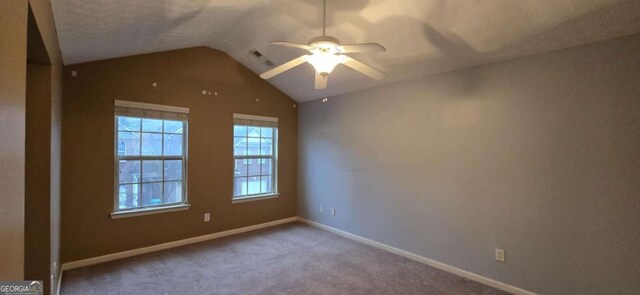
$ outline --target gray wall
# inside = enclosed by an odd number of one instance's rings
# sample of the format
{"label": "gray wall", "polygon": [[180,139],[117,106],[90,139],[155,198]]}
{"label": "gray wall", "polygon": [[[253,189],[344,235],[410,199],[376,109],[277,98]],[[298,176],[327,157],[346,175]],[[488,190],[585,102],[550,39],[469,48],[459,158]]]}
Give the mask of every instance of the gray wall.
{"label": "gray wall", "polygon": [[[630,37],[519,59],[330,98],[326,103],[315,101],[301,104],[299,126],[299,215],[306,218],[528,290],[545,294],[640,294],[640,92],[640,34]],[[497,246],[506,249],[506,264],[494,261],[494,250]],[[331,207],[338,209],[335,218],[329,214]],[[324,214],[318,210],[321,204],[325,207]]]}

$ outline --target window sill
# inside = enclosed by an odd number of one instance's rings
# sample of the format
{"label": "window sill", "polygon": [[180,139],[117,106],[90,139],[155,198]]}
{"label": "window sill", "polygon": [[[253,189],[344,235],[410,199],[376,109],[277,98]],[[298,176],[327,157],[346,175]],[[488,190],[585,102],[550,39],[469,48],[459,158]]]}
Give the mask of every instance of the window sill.
{"label": "window sill", "polygon": [[121,218],[138,216],[154,214],[177,211],[188,210],[190,206],[189,204],[180,204],[176,205],[161,207],[133,210],[114,212],[110,213],[110,217],[113,219],[117,219]]}
{"label": "window sill", "polygon": [[254,201],[266,199],[276,198],[281,194],[277,193],[273,193],[271,194],[257,195],[238,198],[236,198],[232,199],[232,203],[240,203]]}

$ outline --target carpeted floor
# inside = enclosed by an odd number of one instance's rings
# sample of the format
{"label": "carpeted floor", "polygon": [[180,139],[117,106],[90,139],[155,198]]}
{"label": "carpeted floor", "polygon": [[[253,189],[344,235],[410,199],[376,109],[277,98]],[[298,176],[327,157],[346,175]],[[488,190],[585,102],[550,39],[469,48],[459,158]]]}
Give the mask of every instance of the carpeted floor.
{"label": "carpeted floor", "polygon": [[242,234],[87,267],[64,271],[61,294],[283,294],[508,294],[492,288],[436,269],[431,267],[339,236],[329,232],[299,223],[292,223]]}

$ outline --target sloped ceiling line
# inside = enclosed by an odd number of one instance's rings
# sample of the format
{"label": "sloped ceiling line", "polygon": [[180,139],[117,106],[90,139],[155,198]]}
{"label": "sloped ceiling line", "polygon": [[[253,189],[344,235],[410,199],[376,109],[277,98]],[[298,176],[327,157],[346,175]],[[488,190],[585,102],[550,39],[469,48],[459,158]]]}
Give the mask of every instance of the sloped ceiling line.
{"label": "sloped ceiling line", "polygon": [[[354,57],[387,72],[387,79],[380,81],[372,80],[346,67],[338,66],[331,75],[331,82],[326,90],[314,90],[314,73],[312,67],[303,65],[269,80],[275,86],[299,102],[336,95],[508,59],[516,58],[623,36],[640,33],[640,0],[591,0],[524,1],[410,0],[403,1],[385,0],[327,0],[327,33],[346,43],[377,42],[386,47],[388,52],[358,53]],[[305,43],[311,38],[321,34],[321,0],[145,0],[77,1],[51,0],[65,64],[70,64],[198,46],[207,46],[224,51],[257,74],[270,69],[248,52],[256,48],[277,65],[305,53],[294,49],[268,45],[270,41],[277,40]]]}

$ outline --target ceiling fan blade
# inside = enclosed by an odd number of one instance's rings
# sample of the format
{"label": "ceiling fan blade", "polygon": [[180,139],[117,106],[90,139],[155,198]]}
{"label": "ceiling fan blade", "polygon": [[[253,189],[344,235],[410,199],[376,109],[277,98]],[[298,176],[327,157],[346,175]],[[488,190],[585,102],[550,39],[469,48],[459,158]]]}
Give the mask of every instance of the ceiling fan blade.
{"label": "ceiling fan blade", "polygon": [[377,43],[366,43],[362,44],[347,44],[339,46],[338,45],[338,50],[342,53],[348,53],[365,52],[386,51],[386,49],[381,45]]}
{"label": "ceiling fan blade", "polygon": [[308,56],[309,55],[304,55],[297,58],[283,64],[279,66],[261,74],[260,73],[260,77],[264,79],[268,79],[279,74],[297,66],[305,62]]}
{"label": "ceiling fan blade", "polygon": [[315,81],[315,89],[325,89],[327,86],[328,75],[321,75],[320,73],[316,72]]}
{"label": "ceiling fan blade", "polygon": [[344,60],[342,63],[347,66],[368,76],[372,78],[377,80],[381,80],[385,78],[386,74],[374,68],[354,59],[346,55],[342,55]]}
{"label": "ceiling fan blade", "polygon": [[312,47],[308,45],[304,44],[293,43],[284,41],[272,41],[271,44],[284,46],[291,47],[308,50],[312,49]]}

